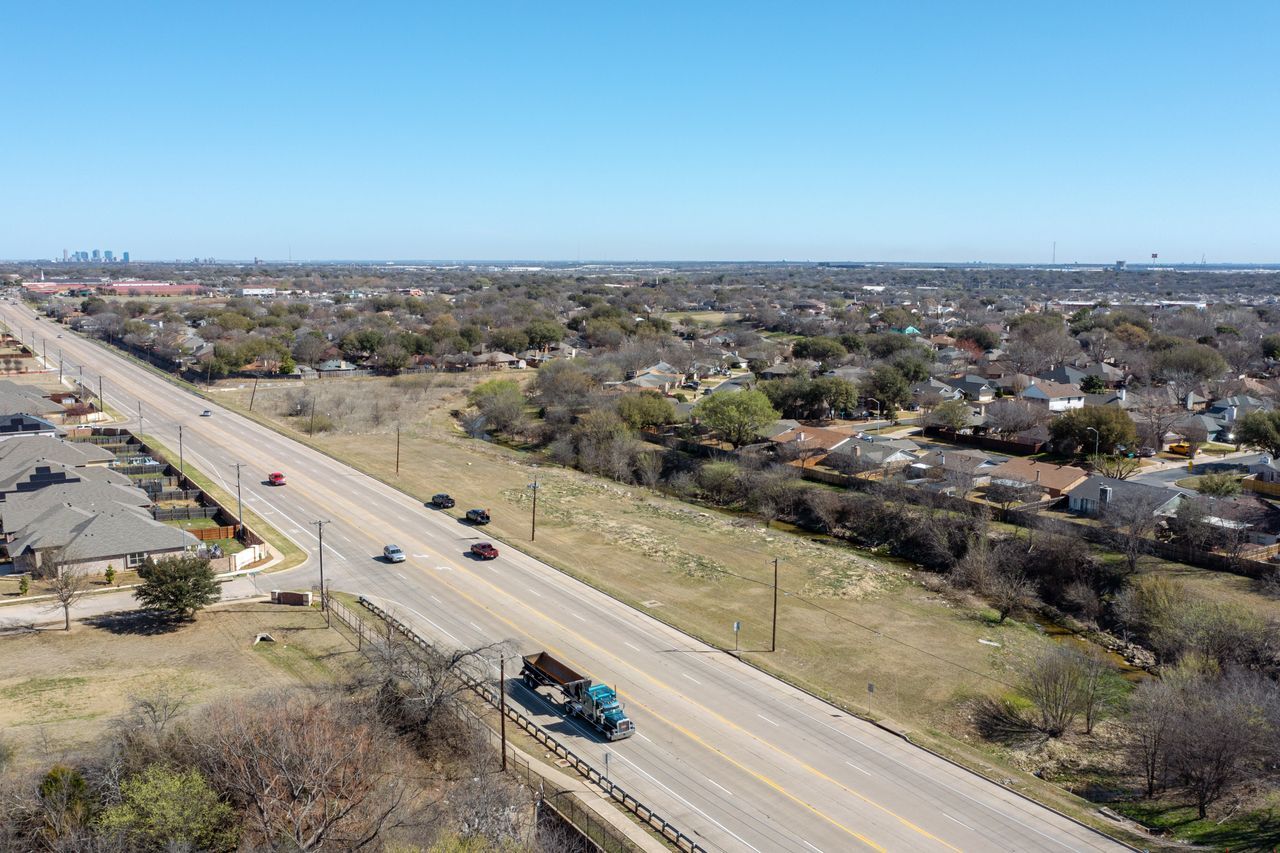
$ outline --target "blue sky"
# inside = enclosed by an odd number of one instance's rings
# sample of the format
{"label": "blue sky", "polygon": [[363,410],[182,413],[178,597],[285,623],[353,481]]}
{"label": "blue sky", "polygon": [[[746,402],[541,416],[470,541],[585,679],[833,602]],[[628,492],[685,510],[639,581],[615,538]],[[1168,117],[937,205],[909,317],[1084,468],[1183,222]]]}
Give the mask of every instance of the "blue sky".
{"label": "blue sky", "polygon": [[1260,3],[482,3],[8,3],[0,11],[5,48],[0,64],[0,258],[51,257],[64,249],[127,248],[136,257],[673,259],[1048,261],[1056,239],[1058,262],[1132,259],[1280,262],[1280,82],[1273,44],[1280,4]]}

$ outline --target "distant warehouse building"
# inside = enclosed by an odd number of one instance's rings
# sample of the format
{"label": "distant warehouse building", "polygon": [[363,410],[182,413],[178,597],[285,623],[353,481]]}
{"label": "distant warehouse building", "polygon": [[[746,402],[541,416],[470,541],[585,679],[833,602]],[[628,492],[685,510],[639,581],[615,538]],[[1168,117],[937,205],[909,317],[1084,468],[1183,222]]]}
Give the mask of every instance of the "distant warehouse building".
{"label": "distant warehouse building", "polygon": [[274,297],[277,292],[275,287],[242,287],[237,290],[237,296],[242,297]]}

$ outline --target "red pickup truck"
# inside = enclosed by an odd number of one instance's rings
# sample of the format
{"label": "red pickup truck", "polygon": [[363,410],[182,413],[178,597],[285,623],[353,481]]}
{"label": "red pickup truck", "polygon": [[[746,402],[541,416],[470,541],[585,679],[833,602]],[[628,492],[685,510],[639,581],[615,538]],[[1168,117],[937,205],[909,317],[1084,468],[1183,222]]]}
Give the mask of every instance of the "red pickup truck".
{"label": "red pickup truck", "polygon": [[479,542],[472,545],[470,550],[473,555],[479,559],[483,560],[496,559],[499,555],[498,549],[495,546],[488,542]]}

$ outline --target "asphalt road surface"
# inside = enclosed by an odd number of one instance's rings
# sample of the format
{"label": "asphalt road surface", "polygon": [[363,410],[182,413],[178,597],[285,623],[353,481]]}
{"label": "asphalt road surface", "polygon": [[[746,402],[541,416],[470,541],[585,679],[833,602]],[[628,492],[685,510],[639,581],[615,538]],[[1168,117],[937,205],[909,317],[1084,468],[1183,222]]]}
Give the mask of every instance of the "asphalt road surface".
{"label": "asphalt road surface", "polygon": [[[324,533],[324,573],[332,588],[368,595],[438,642],[467,646],[503,641],[524,653],[545,649],[586,673],[617,687],[639,734],[610,744],[511,680],[510,696],[573,749],[603,769],[608,753],[610,776],[710,850],[799,851],[893,850],[898,851],[1045,851],[1126,849],[1104,837],[734,660],[505,545],[499,560],[475,562],[465,552],[483,534],[325,456],[188,392],[102,347],[36,317],[26,306],[0,303],[0,315],[29,341],[33,330],[54,365],[60,349],[68,375],[81,375],[92,388],[101,374],[108,404],[135,419],[140,401],[146,431],[176,451],[178,424],[184,425],[185,459],[235,495],[235,463],[244,463],[241,482],[245,504],[312,554],[306,565],[271,577],[271,587],[302,588],[317,582],[315,519],[331,520]],[[409,559],[396,565],[380,561],[381,549],[389,541],[401,545]],[[276,489],[264,483],[269,471],[286,471],[289,485]]]}

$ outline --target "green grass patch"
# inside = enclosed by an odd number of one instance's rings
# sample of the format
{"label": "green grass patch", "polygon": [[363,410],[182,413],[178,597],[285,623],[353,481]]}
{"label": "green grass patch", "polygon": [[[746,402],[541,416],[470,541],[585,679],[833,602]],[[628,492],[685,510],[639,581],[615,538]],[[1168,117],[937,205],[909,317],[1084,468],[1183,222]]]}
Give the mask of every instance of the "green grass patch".
{"label": "green grass patch", "polygon": [[1218,850],[1243,851],[1272,851],[1280,846],[1280,806],[1273,794],[1272,801],[1265,806],[1224,818],[1211,812],[1209,818],[1199,819],[1195,806],[1157,801],[1118,803],[1113,805],[1114,810],[1159,832],[1166,833],[1178,840]]}

